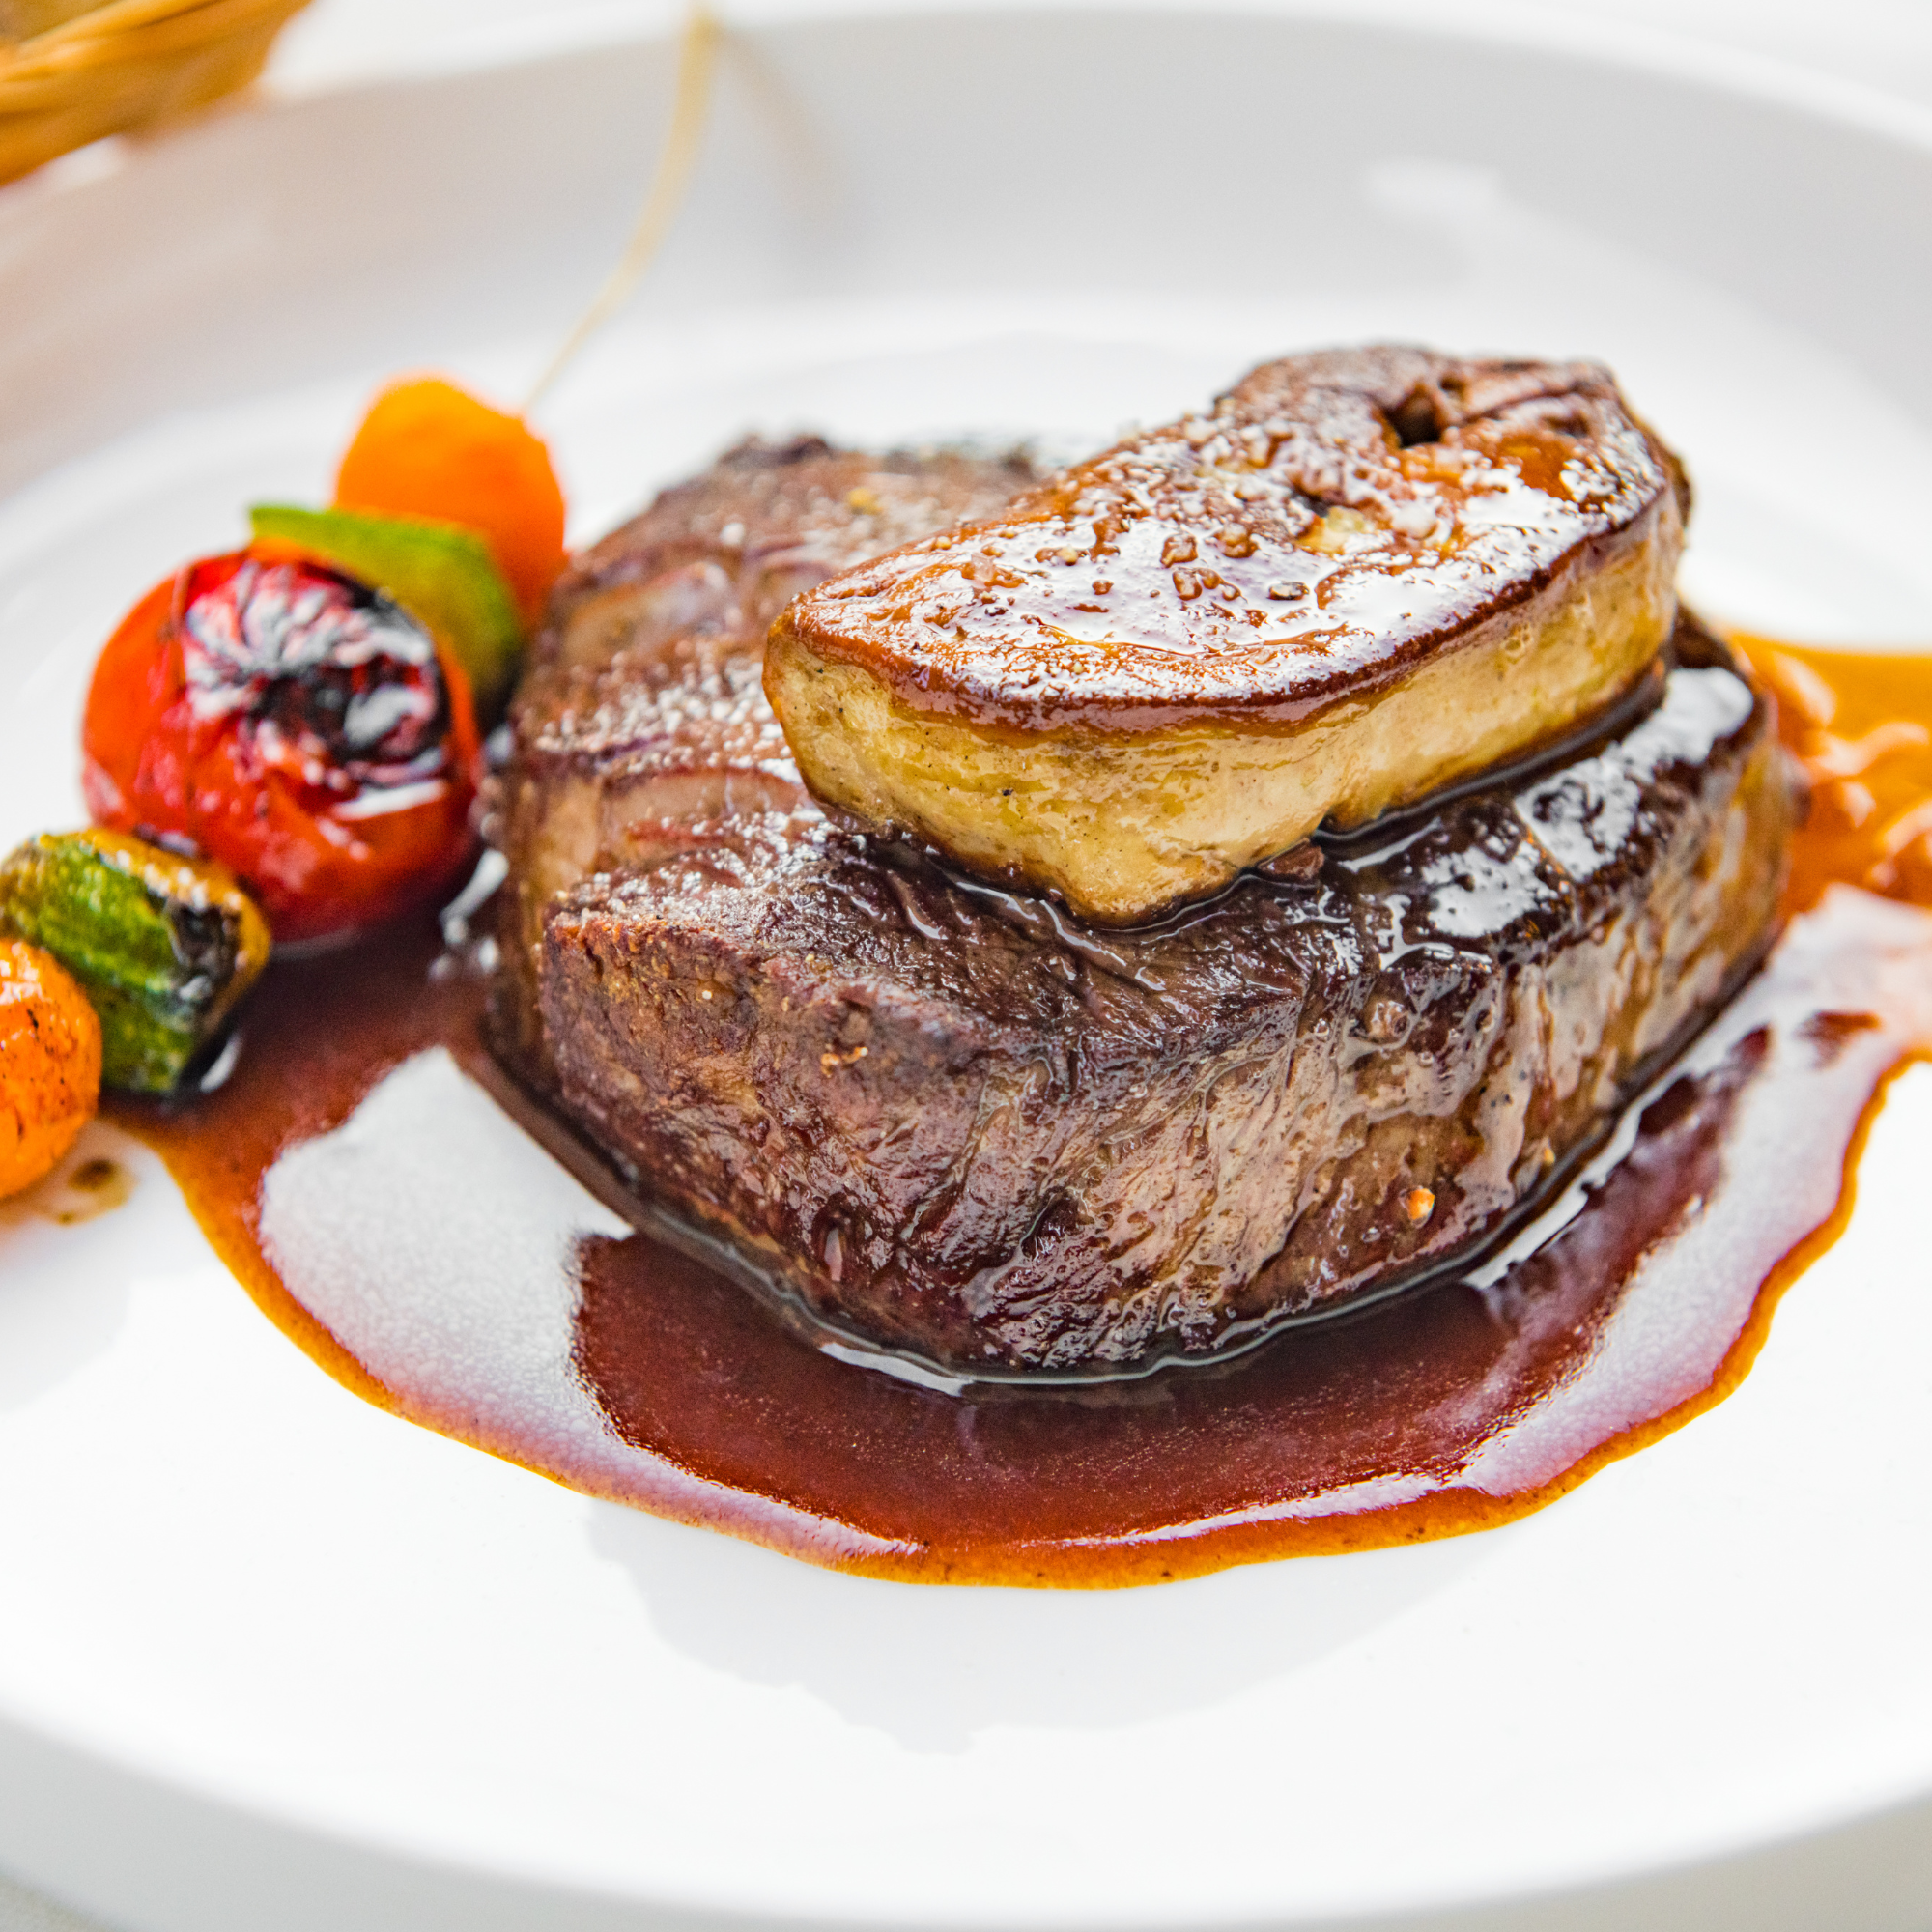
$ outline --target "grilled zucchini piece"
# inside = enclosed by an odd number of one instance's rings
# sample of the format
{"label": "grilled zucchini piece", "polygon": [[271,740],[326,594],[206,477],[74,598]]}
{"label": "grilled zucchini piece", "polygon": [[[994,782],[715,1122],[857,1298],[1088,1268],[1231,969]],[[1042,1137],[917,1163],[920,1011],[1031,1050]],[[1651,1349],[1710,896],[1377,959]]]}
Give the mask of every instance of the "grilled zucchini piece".
{"label": "grilled zucchini piece", "polygon": [[271,941],[265,918],[224,867],[189,859],[128,835],[94,830],[40,836],[16,848],[0,867],[0,927],[50,952],[79,983],[101,1022],[103,1086],[158,1094],[173,1090],[212,1046],[268,960]]}

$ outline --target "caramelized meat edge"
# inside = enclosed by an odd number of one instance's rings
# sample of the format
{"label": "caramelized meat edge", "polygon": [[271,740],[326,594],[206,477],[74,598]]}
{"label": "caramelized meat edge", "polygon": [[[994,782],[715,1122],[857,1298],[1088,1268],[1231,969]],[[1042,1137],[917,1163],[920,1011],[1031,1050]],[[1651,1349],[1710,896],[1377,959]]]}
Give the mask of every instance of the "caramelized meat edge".
{"label": "caramelized meat edge", "polygon": [[776,444],[751,440],[728,452],[703,475],[663,493],[646,510],[579,557],[557,588],[512,710],[511,759],[495,784],[491,833],[509,860],[513,911],[506,933],[506,969],[492,1004],[500,1047],[538,1086],[550,1083],[537,1010],[543,912],[557,896],[595,872],[644,868],[716,826],[748,814],[812,809],[761,687],[764,635],[781,607],[801,589],[862,558],[1002,507],[1037,476],[1022,453],[980,456],[951,450],[879,454],[836,449],[814,437]]}

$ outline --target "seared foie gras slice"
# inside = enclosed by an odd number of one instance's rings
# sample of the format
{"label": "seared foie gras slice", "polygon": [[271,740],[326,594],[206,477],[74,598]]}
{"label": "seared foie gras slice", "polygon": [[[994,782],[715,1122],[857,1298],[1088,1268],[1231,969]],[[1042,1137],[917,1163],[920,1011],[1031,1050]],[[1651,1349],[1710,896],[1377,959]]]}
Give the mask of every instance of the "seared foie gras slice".
{"label": "seared foie gras slice", "polygon": [[1411,348],[1313,354],[1262,366],[1203,415],[1136,437],[1026,493],[995,520],[916,543],[822,583],[786,607],[770,635],[764,683],[805,780],[819,797],[876,828],[906,832],[980,877],[1054,892],[1088,920],[1126,925],[1213,890],[1327,823],[1352,826],[1557,734],[1610,701],[1641,673],[1670,634],[1683,517],[1681,473],[1597,365],[1456,359]]}
{"label": "seared foie gras slice", "polygon": [[814,437],[780,443],[749,442],[729,451],[704,474],[663,493],[647,510],[578,557],[553,595],[548,620],[513,707],[511,760],[497,783],[494,834],[510,862],[514,905],[509,964],[494,1004],[498,1042],[539,1083],[548,1076],[534,1009],[543,908],[592,872],[642,868],[690,840],[695,828],[752,813],[814,812],[760,686],[764,632],[791,595],[846,565],[952,525],[994,513],[1037,475],[1022,457],[942,450],[885,454],[836,449]]}

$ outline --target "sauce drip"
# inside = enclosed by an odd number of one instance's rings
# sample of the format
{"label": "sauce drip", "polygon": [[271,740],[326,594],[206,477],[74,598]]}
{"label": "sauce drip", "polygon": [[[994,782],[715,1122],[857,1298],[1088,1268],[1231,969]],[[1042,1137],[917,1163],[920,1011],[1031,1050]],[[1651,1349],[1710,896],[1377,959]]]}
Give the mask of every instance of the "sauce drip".
{"label": "sauce drip", "polygon": [[1932,657],[1841,653],[1797,648],[1747,636],[1732,638],[1777,697],[1780,737],[1805,767],[1812,785],[1810,817],[1795,845],[1786,908],[1796,913],[1816,904],[1829,885],[1839,881],[1921,905],[1932,906]]}
{"label": "sauce drip", "polygon": [[1818,798],[1794,853],[1790,929],[1765,970],[1649,1095],[1563,1199],[1484,1269],[1216,1365],[1072,1389],[927,1387],[816,1350],[737,1284],[635,1226],[651,1224],[607,1169],[508,1084],[480,1042],[481,983],[429,928],[395,930],[348,953],[274,965],[248,1010],[240,1065],[225,1088],[172,1109],[120,1102],[116,1117],[160,1151],[212,1241],[265,1310],[330,1373],[375,1403],[588,1492],[749,1537],[820,1563],[917,1580],[1105,1585],[1159,1580],[1265,1557],[1382,1546],[1476,1529],[1527,1513],[1728,1394],[1749,1368],[1780,1293],[1846,1224],[1858,1151],[1888,1079],[1932,1042],[1932,919],[1871,895],[1932,906],[1932,659],[1845,657],[1741,639],[1782,700],[1781,731],[1811,772]]}

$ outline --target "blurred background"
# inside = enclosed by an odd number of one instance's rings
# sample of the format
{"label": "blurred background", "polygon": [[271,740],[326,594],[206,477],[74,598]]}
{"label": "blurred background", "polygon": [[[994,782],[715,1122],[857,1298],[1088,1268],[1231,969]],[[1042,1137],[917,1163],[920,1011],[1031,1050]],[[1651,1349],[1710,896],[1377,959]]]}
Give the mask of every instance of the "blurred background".
{"label": "blurred background", "polygon": [[[618,38],[670,23],[680,10],[666,0],[314,0],[284,35],[270,71],[276,83],[305,88],[396,69],[509,59],[532,49]],[[1605,22],[1757,52],[1893,91],[1932,105],[1932,5],[1923,0],[1521,0],[1497,11],[1562,20]],[[724,19],[753,21],[809,10],[788,0],[716,0],[714,10]]]}
{"label": "blurred background", "polygon": [[[0,182],[128,127],[159,125],[248,92],[299,94],[400,73],[485,66],[667,30],[682,12],[679,0],[0,0]],[[1779,62],[1932,105],[1932,6],[1921,0],[1492,0],[1483,11],[1545,31],[1610,28]],[[746,25],[810,10],[811,0],[724,0],[720,16]]]}

